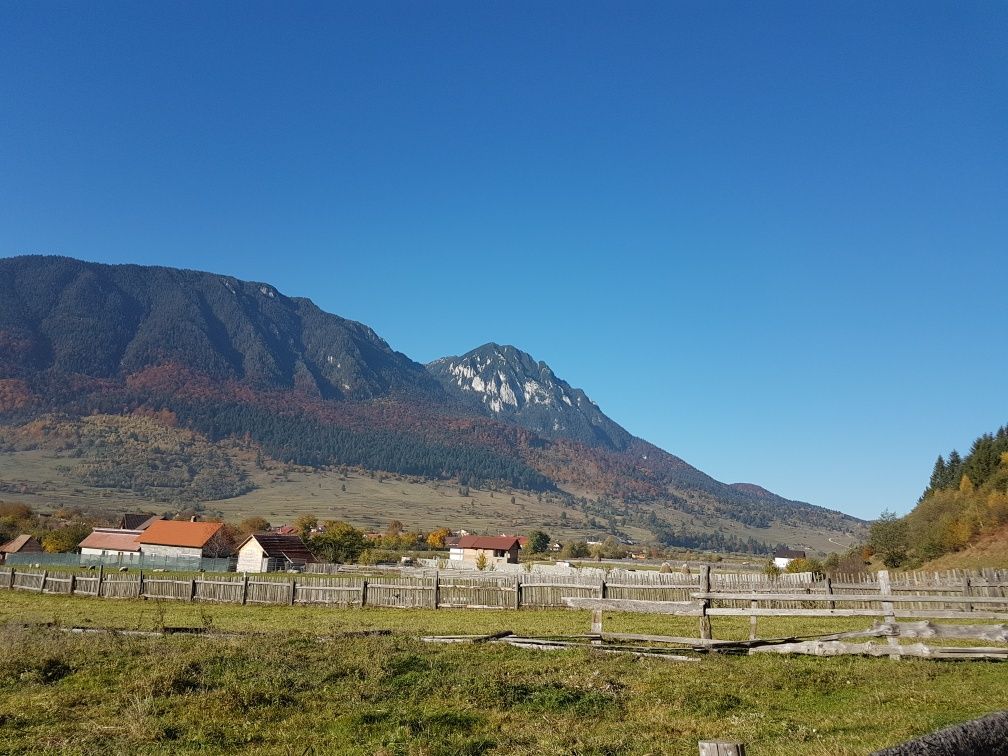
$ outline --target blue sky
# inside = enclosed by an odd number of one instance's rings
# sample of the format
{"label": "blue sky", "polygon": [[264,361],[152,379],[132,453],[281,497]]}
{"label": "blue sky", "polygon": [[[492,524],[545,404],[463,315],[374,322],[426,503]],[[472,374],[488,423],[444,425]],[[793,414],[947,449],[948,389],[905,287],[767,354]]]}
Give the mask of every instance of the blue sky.
{"label": "blue sky", "polygon": [[1008,186],[1008,4],[992,2],[598,3],[63,3],[7,1],[0,13],[0,254],[57,253],[96,261],[150,263],[214,270],[265,282],[372,326],[397,349],[422,362],[493,341],[516,344],[551,366],[621,424],[722,480],[757,482],[780,493],[867,517],[912,508],[936,456],[1006,422]]}

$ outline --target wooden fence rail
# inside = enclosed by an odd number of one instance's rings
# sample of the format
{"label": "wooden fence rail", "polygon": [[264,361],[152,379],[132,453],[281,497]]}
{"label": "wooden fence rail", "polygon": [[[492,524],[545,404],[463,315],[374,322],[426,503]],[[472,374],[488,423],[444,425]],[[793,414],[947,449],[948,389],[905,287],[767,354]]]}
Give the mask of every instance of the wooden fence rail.
{"label": "wooden fence rail", "polygon": [[754,634],[756,618],[764,616],[879,617],[891,622],[895,617],[919,619],[1008,619],[1008,570],[952,571],[941,573],[882,573],[820,577],[807,573],[770,578],[761,574],[673,573],[619,570],[564,574],[425,571],[371,574],[349,571],[295,575],[273,573],[250,575],[175,575],[159,572],[105,572],[103,567],[90,571],[26,569],[10,565],[0,568],[0,589],[113,598],[139,598],[243,604],[268,604],[418,608],[539,608],[571,606],[619,611],[654,611],[706,618],[721,616],[749,617]]}

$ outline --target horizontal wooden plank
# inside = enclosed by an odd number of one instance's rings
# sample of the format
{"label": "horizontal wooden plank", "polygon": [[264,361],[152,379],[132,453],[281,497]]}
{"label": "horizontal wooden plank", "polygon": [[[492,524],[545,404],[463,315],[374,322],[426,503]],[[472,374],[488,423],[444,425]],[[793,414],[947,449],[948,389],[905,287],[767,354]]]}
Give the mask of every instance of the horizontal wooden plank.
{"label": "horizontal wooden plank", "polygon": [[698,616],[702,611],[702,604],[698,602],[651,601],[628,599],[607,599],[584,597],[561,597],[563,604],[571,608],[582,609],[631,612],[642,613]]}

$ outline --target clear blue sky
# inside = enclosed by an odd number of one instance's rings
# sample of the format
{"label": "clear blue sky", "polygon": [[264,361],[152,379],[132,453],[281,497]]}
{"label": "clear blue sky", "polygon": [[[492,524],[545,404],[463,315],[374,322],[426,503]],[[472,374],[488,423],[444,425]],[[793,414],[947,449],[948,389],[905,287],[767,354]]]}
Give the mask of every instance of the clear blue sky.
{"label": "clear blue sky", "polygon": [[515,344],[547,362],[624,426],[725,481],[755,481],[780,493],[867,517],[913,506],[936,456],[1008,421],[1008,4],[1001,2],[659,2],[62,3],[0,1],[0,255],[58,253],[97,261],[151,263],[213,270],[262,281],[372,326],[396,348],[423,362],[492,341]]}

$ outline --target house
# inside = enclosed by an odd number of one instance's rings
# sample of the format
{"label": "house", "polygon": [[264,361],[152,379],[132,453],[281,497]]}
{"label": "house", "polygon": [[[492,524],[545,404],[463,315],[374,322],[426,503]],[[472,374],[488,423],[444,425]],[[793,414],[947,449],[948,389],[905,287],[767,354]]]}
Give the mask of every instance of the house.
{"label": "house", "polygon": [[299,533],[299,529],[297,527],[290,525],[283,525],[277,527],[272,530],[273,533],[279,535],[296,535]]}
{"label": "house", "polygon": [[481,554],[485,557],[487,566],[510,563],[518,563],[519,545],[519,539],[515,536],[479,536],[468,535],[460,537],[458,543],[450,548],[449,560],[461,562],[467,566],[476,566]]}
{"label": "house", "polygon": [[231,551],[230,545],[222,535],[223,523],[183,521],[155,520],[137,538],[140,545],[140,550],[144,557],[173,558],[194,558],[227,556]]}
{"label": "house", "polygon": [[238,548],[237,572],[263,572],[296,568],[301,568],[307,563],[317,561],[298,535],[281,535],[273,533],[259,533],[248,536]]}
{"label": "house", "polygon": [[107,528],[94,528],[91,534],[84,538],[78,545],[82,556],[107,557],[111,556],[123,559],[140,559],[140,545],[138,538],[143,531],[139,529]]}
{"label": "house", "polygon": [[783,570],[795,559],[806,559],[806,552],[801,550],[792,550],[784,547],[780,547],[774,552],[773,559],[774,565],[778,568]]}
{"label": "house", "polygon": [[43,551],[41,544],[36,538],[28,534],[22,534],[0,546],[0,562],[5,561],[9,554],[17,554],[40,553]]}

